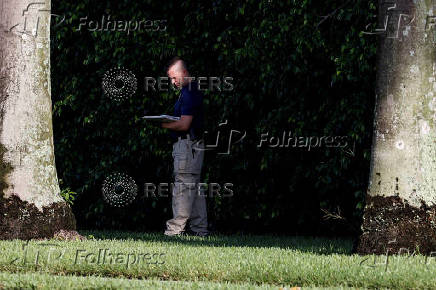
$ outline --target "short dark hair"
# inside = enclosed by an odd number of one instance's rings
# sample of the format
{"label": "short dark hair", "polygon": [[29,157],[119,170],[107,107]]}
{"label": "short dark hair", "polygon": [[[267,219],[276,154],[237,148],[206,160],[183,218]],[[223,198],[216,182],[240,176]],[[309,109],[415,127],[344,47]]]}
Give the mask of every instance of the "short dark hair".
{"label": "short dark hair", "polygon": [[173,65],[179,61],[181,61],[181,63],[183,67],[183,68],[187,70],[187,66],[185,61],[181,58],[178,56],[176,56],[174,57],[168,61],[166,68],[166,72],[168,72],[168,71]]}

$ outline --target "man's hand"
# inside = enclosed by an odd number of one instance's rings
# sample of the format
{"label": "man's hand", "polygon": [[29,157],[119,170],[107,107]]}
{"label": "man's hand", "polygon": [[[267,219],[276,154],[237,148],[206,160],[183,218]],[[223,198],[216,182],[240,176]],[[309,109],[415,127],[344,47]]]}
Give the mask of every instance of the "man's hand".
{"label": "man's hand", "polygon": [[165,128],[176,131],[188,131],[191,125],[193,117],[192,115],[182,115],[180,119],[180,120],[174,122],[164,123],[164,121],[161,125],[162,128]]}

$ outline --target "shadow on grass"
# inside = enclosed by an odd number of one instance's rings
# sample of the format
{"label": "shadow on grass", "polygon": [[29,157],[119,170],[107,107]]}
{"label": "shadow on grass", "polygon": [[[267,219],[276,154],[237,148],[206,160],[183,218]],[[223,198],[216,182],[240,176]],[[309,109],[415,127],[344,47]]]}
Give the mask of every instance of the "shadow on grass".
{"label": "shadow on grass", "polygon": [[249,235],[245,234],[233,235],[214,234],[208,237],[184,236],[176,236],[170,237],[166,236],[161,232],[140,232],[118,231],[95,231],[87,230],[85,231],[78,231],[83,235],[88,236],[92,235],[95,239],[102,240],[108,239],[123,240],[134,240],[148,242],[155,242],[164,244],[179,245],[181,244],[191,246],[214,247],[237,247],[268,248],[279,248],[324,255],[335,254],[339,254],[348,255],[352,254],[352,239],[336,239],[320,237],[294,236],[266,235]]}

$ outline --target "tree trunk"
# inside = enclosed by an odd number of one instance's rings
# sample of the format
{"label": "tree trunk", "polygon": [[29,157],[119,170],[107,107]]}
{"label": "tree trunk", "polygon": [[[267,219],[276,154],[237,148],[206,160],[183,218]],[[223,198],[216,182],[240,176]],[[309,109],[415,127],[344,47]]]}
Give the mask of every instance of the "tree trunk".
{"label": "tree trunk", "polygon": [[50,73],[50,0],[2,0],[0,4],[0,166],[0,239],[9,239],[18,238],[22,239],[52,237],[59,229],[74,230],[76,225],[71,209],[61,197],[56,173],[53,143]]}
{"label": "tree trunk", "polygon": [[436,4],[431,0],[407,0],[387,1],[379,0],[379,26],[383,27],[387,20],[387,30],[380,35],[378,50],[375,118],[369,184],[362,226],[363,232],[359,240],[357,252],[363,254],[375,253],[380,254],[418,251],[427,254],[436,250],[436,67],[435,34],[436,14]]}

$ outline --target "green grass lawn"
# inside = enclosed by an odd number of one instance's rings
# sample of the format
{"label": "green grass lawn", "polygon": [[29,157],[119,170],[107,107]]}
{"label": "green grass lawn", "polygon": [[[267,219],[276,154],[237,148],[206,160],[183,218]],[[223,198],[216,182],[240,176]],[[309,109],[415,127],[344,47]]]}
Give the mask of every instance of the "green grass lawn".
{"label": "green grass lawn", "polygon": [[164,281],[155,279],[145,280],[133,279],[111,278],[92,276],[78,276],[70,275],[66,276],[34,273],[0,273],[0,289],[6,288],[43,289],[94,289],[98,288],[111,289],[278,289],[270,285],[265,285],[259,286],[246,283],[237,284],[235,283],[199,282],[179,281]]}
{"label": "green grass lawn", "polygon": [[388,263],[385,262],[387,256],[366,256],[350,255],[352,241],[304,237],[244,236],[180,237],[167,237],[159,233],[93,232],[81,232],[90,238],[85,241],[60,241],[50,240],[25,242],[17,240],[11,241],[0,241],[0,288],[20,287],[33,288],[55,286],[59,288],[69,288],[73,285],[77,288],[197,288],[215,289],[220,288],[229,288],[252,289],[255,285],[261,289],[277,289],[281,287],[331,287],[388,288],[434,288],[436,284],[436,257],[427,259],[422,256],[389,256]]}

